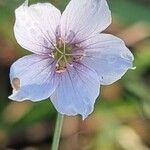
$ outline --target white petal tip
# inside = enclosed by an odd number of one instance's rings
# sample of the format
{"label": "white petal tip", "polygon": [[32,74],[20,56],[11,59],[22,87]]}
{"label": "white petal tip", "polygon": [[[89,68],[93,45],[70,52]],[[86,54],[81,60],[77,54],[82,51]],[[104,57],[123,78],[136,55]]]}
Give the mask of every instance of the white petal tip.
{"label": "white petal tip", "polygon": [[90,113],[86,114],[82,114],[82,120],[85,121],[87,119],[85,118],[89,118],[87,117],[92,113],[88,114]]}
{"label": "white petal tip", "polygon": [[88,117],[86,116],[82,116],[82,120],[85,121],[85,119]]}
{"label": "white petal tip", "polygon": [[10,100],[17,101],[21,101],[16,99],[14,94],[13,94],[8,97]]}
{"label": "white petal tip", "polygon": [[19,92],[13,91],[13,92],[8,98],[11,100],[15,101],[22,102],[26,100],[28,100],[28,99],[21,97]]}
{"label": "white petal tip", "polygon": [[133,67],[130,69],[135,70],[136,70],[137,67]]}
{"label": "white petal tip", "polygon": [[15,100],[14,94],[13,94],[8,97],[10,100],[17,101],[21,101],[16,99]]}
{"label": "white petal tip", "polygon": [[29,0],[24,0],[26,1],[22,4],[25,6],[28,6],[29,4]]}
{"label": "white petal tip", "polygon": [[11,100],[12,100],[11,95],[7,98]]}

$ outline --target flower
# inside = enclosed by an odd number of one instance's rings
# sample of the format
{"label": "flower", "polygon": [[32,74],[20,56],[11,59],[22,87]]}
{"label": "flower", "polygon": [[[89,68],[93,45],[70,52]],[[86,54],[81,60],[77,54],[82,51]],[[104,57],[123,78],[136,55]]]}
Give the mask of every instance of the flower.
{"label": "flower", "polygon": [[125,74],[128,69],[132,69],[132,65],[134,58],[132,54],[125,45],[122,40],[112,35],[101,33],[104,30],[111,24],[111,14],[106,0],[71,0],[63,13],[62,13],[50,3],[40,3],[29,6],[25,3],[15,10],[16,20],[14,27],[14,31],[17,42],[24,48],[35,54],[28,55],[16,61],[12,66],[10,70],[10,79],[13,89],[13,93],[9,98],[16,101],[25,101],[23,100],[40,101],[50,97],[52,102],[59,113],[73,116],[78,114],[82,115],[83,119],[87,117],[92,112],[94,108],[95,101],[99,94],[100,85],[109,85],[121,78]]}

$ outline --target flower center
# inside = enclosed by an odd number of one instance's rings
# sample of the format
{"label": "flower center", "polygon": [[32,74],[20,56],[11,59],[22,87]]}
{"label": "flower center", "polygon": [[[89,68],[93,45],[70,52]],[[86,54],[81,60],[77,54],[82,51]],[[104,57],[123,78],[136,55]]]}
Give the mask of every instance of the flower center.
{"label": "flower center", "polygon": [[52,54],[55,60],[57,61],[56,66],[56,71],[57,73],[61,73],[65,71],[66,71],[67,67],[67,65],[73,65],[73,62],[78,61],[82,58],[83,54],[84,53],[80,53],[80,54],[76,51],[78,51],[78,47],[72,44],[72,45],[66,43],[63,39],[59,39],[59,41],[58,41]]}

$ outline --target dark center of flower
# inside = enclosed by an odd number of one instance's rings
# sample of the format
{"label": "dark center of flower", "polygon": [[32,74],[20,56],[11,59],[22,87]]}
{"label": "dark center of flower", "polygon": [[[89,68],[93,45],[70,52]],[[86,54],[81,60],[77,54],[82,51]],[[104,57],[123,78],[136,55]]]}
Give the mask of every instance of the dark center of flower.
{"label": "dark center of flower", "polygon": [[68,65],[73,65],[73,62],[77,62],[77,61],[81,60],[81,59],[83,56],[83,51],[79,53],[79,47],[78,47],[74,44],[67,44],[64,40],[60,39],[57,43],[57,44],[53,52],[53,56],[56,61],[57,61],[56,66],[56,71],[57,73],[61,73],[65,71],[66,70]]}

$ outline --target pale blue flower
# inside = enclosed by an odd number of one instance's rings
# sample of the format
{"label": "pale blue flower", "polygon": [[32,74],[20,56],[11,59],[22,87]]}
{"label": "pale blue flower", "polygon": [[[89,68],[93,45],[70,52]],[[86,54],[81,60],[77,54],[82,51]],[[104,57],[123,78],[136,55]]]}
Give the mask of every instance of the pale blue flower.
{"label": "pale blue flower", "polygon": [[40,101],[44,99],[50,98],[58,112],[68,115],[74,115],[81,114],[85,119],[93,110],[95,101],[99,94],[100,85],[109,85],[121,78],[125,74],[128,69],[131,69],[134,58],[122,40],[112,35],[101,33],[104,30],[111,24],[111,13],[107,4],[106,0],[71,0],[62,15],[59,10],[49,3],[40,3],[29,6],[25,3],[15,10],[16,20],[14,27],[14,31],[17,42],[24,48],[34,53],[20,59],[13,64],[10,71],[10,78],[13,89],[13,94],[8,98],[18,101],[30,100],[35,101]]}

